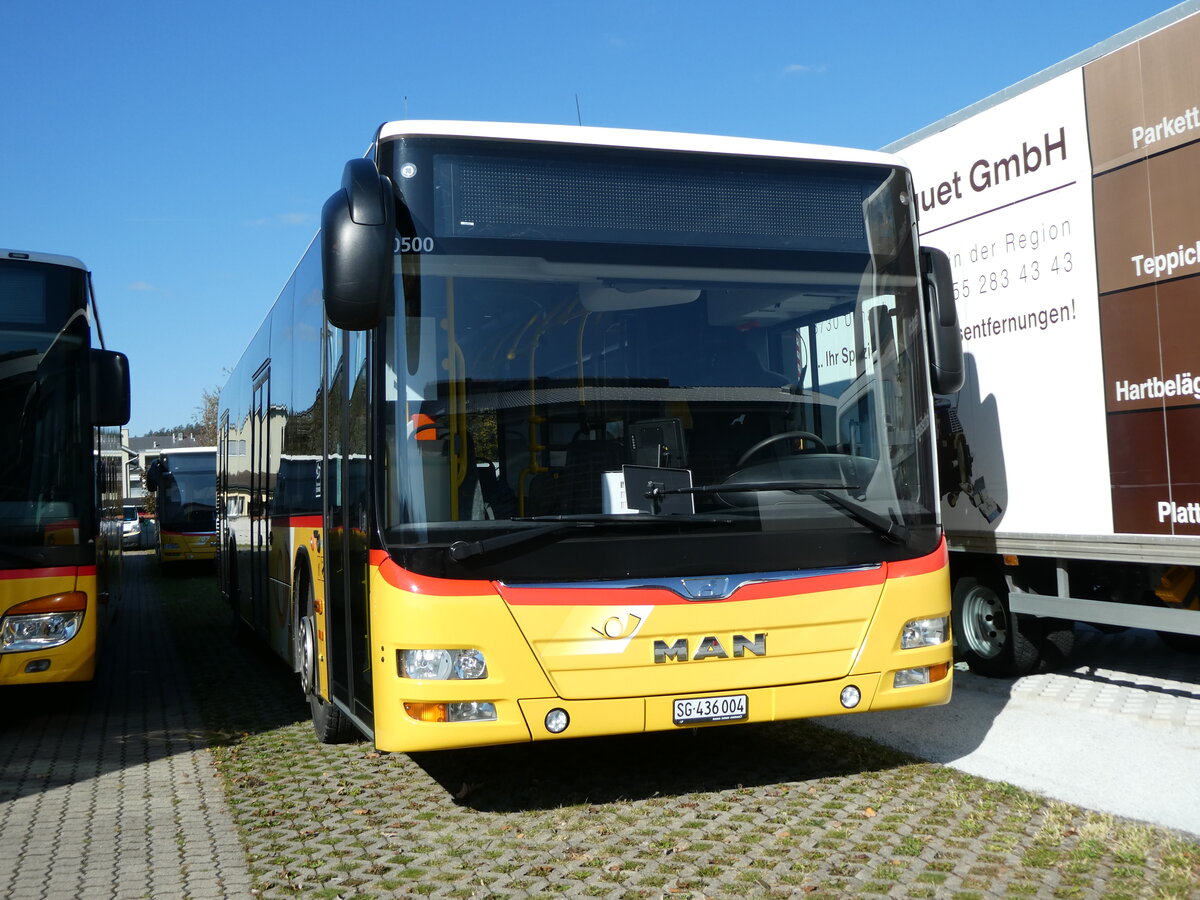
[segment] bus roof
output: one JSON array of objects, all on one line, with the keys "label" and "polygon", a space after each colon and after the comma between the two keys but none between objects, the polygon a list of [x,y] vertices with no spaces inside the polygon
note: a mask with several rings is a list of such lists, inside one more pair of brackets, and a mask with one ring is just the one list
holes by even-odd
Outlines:
[{"label": "bus roof", "polygon": [[581,126],[469,121],[404,120],[385,123],[379,128],[378,137],[380,141],[412,136],[462,137],[594,146],[665,150],[869,164],[889,167],[903,165],[897,157],[883,152],[785,141],[687,133]]},{"label": "bus roof", "polygon": [[67,266],[87,271],[87,266],[77,258],[62,255],[29,251],[0,249],[0,258],[5,259],[43,263]]}]

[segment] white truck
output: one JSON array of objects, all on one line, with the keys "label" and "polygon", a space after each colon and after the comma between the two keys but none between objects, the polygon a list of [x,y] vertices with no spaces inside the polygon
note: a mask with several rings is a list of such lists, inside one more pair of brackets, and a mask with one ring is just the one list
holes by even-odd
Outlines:
[{"label": "white truck", "polygon": [[954,631],[961,658],[984,675],[1019,675],[1063,662],[1074,641],[1074,623],[1155,629],[1173,646],[1200,648],[1200,237],[1200,2],[1191,0],[891,146],[912,167],[923,242],[946,251],[951,261],[966,363],[965,387],[937,404],[943,504],[954,585]]}]

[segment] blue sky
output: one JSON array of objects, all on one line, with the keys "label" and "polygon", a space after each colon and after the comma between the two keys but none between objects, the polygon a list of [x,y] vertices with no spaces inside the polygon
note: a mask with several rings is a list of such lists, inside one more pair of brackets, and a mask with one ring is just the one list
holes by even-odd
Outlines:
[{"label": "blue sky", "polygon": [[322,203],[339,184],[344,161],[362,154],[379,123],[404,117],[525,121],[676,130],[879,148],[1171,7],[1169,0],[1010,1],[1004,4],[809,0],[546,2],[324,0],[90,3],[85,2],[4,3],[0,29],[0,247],[77,255],[93,270],[107,345],[128,353],[133,370],[132,435],[193,420],[204,390],[219,388],[315,232]]}]

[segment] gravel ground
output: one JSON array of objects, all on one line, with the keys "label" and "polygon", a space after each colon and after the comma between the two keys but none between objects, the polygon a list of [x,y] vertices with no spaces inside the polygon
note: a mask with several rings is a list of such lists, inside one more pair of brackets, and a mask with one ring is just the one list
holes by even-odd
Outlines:
[{"label": "gravel ground", "polygon": [[373,898],[415,895],[459,898],[545,894],[613,898],[704,897],[1040,897],[1051,898],[1200,897],[1200,845],[1190,835],[1051,799],[807,722],[711,728],[688,732],[414,755],[378,753],[367,742],[331,747],[316,743],[294,676],[264,650],[231,643],[228,610],[219,601],[211,575],[165,578],[157,584],[250,864],[255,897]]}]

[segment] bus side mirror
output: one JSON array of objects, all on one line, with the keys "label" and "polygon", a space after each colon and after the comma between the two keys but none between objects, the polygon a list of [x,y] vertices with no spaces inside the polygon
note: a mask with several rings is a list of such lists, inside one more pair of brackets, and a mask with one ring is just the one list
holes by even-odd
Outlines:
[{"label": "bus side mirror", "polygon": [[390,179],[380,174],[372,159],[353,159],[345,165],[341,189],[333,194],[324,205],[321,217],[321,254],[326,315],[335,327],[347,330],[367,330],[376,326],[390,308],[394,289],[393,247],[395,238],[395,200]]},{"label": "bus side mirror", "polygon": [[99,426],[122,426],[128,423],[131,413],[129,363],[124,353],[93,348],[90,353],[90,372],[92,416],[93,424]]},{"label": "bus side mirror", "polygon": [[921,247],[921,263],[926,322],[928,327],[928,343],[932,389],[934,394],[954,394],[962,387],[965,377],[965,369],[961,335],[958,324],[954,295],[953,277],[948,256],[939,249]]},{"label": "bus side mirror", "polygon": [[162,482],[163,470],[162,462],[159,458],[149,464],[146,470],[145,480],[147,489],[153,492],[157,492]]}]

